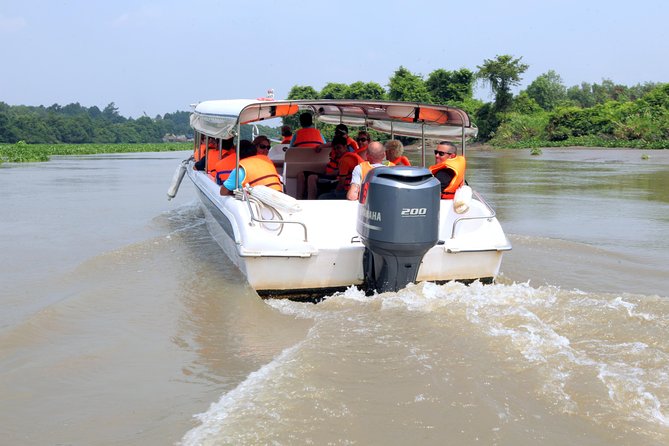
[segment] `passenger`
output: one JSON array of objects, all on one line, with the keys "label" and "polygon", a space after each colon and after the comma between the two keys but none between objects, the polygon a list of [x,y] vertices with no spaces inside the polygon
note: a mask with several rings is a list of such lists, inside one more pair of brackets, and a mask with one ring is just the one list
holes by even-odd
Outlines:
[{"label": "passenger", "polygon": [[329,161],[325,168],[325,174],[321,174],[309,171],[298,172],[297,177],[297,199],[304,199],[305,185],[306,183],[306,198],[311,200],[318,198],[320,194],[331,191],[337,185],[339,170],[339,160],[347,151],[346,139],[340,136],[335,136],[331,142],[332,148]]},{"label": "passenger", "polygon": [[234,145],[234,137],[229,137],[231,138],[221,140],[221,158],[224,158],[231,155],[235,155],[236,153],[236,149]]},{"label": "passenger", "polygon": [[[347,145],[347,151],[351,152],[355,152],[359,150],[359,146],[355,140],[349,137],[348,132],[348,127],[344,124],[338,124],[335,128],[334,137],[341,137],[345,138]],[[318,149],[320,150],[326,148],[331,148],[333,143],[325,143],[320,145]]]},{"label": "passenger", "polygon": [[340,136],[336,136],[333,140],[333,150],[336,150],[339,155],[338,160],[338,170],[336,187],[333,191],[322,194],[317,197],[320,199],[345,199],[348,191],[351,185],[353,171],[358,165],[364,161],[356,152],[347,152],[346,140]]},{"label": "passenger", "polygon": [[271,145],[270,141],[267,137],[263,135],[259,135],[253,140],[253,144],[256,148],[257,154],[263,155],[267,156]]},{"label": "passenger", "polygon": [[[236,165],[236,150],[234,146],[234,138],[221,140],[222,158],[214,164],[214,166],[210,169],[209,174],[213,177],[217,184],[221,185],[223,181],[227,178]],[[242,140],[247,142],[246,140]]]},{"label": "passenger", "polygon": [[432,174],[440,181],[442,188],[441,199],[451,199],[455,196],[455,191],[463,184],[465,175],[466,165],[465,157],[457,155],[457,147],[452,143],[448,141],[441,141],[437,146],[435,152],[435,164],[429,167]]},{"label": "passenger", "polygon": [[290,142],[290,147],[311,148],[316,148],[325,143],[326,141],[321,132],[313,126],[313,119],[311,114],[307,112],[303,112],[299,117],[301,128],[296,131]]},{"label": "passenger", "polygon": [[[348,127],[344,124],[339,124],[335,127],[334,138],[341,137],[345,138],[348,152],[356,152],[359,148],[357,142],[348,136]],[[334,150],[332,149],[333,145],[332,143],[325,143],[316,148],[316,152],[319,152],[324,149],[330,149],[330,164],[336,163]]]},{"label": "passenger", "polygon": [[390,140],[385,143],[386,159],[392,162],[396,165],[400,165],[411,166],[410,162],[406,156],[403,156],[403,144],[398,140]]},{"label": "passenger", "polygon": [[356,166],[352,173],[351,185],[346,197],[349,200],[357,200],[359,196],[361,185],[369,171],[376,167],[385,166],[394,166],[394,164],[385,160],[385,148],[380,142],[374,141],[369,144],[367,151],[367,160]]},{"label": "passenger", "polygon": [[288,144],[290,145],[292,138],[293,134],[290,126],[288,125],[283,125],[281,128],[281,134],[283,139],[282,140],[280,144]]},{"label": "passenger", "polygon": [[344,124],[338,124],[335,128],[335,136],[341,136],[345,138],[347,142],[347,148],[349,152],[357,152],[359,149],[358,143],[348,135],[348,127]]},{"label": "passenger", "polygon": [[360,156],[363,160],[367,160],[367,148],[369,143],[372,142],[371,136],[368,132],[364,130],[360,130],[356,138],[356,142],[358,143],[359,149],[355,153]]},{"label": "passenger", "polygon": [[194,157],[195,161],[199,161],[204,155],[206,150],[207,140],[207,136],[203,134],[200,135],[200,140],[198,149],[195,150]]},{"label": "passenger", "polygon": [[[257,155],[255,146],[247,140],[240,141],[240,158],[239,169],[233,169],[229,176],[223,183],[220,190],[220,195],[232,195],[237,186],[251,186],[264,185],[278,191],[283,191],[283,187],[279,176],[274,165],[266,155]],[[239,180],[237,180],[237,173],[238,171]]]},{"label": "passenger", "polygon": [[[201,156],[202,156],[194,165],[195,170],[205,170],[210,171],[209,166],[213,166],[220,158],[219,154],[220,152],[218,146],[218,139],[210,137],[208,137],[207,148],[206,152],[202,150],[203,145],[200,146]],[[205,167],[205,161],[207,165]]]}]

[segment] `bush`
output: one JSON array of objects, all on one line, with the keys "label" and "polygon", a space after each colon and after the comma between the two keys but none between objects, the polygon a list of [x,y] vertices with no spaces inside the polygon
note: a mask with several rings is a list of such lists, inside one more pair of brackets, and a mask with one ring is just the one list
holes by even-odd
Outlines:
[{"label": "bush", "polygon": [[493,146],[502,146],[522,142],[527,142],[539,140],[545,140],[547,136],[546,131],[546,127],[550,115],[546,112],[532,113],[534,114],[508,113],[504,115],[502,121],[490,142]]}]

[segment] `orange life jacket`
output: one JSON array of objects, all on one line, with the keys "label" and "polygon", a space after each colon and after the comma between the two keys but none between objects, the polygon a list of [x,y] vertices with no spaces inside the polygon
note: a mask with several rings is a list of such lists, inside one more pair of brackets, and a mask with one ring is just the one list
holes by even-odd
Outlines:
[{"label": "orange life jacket", "polygon": [[242,185],[258,186],[256,185],[264,185],[281,192],[283,191],[281,180],[271,159],[265,155],[256,155],[240,160],[240,165],[245,169],[245,177]]},{"label": "orange life jacket", "polygon": [[331,148],[331,151],[329,155],[329,160],[325,168],[325,174],[328,175],[336,175],[338,172],[339,160],[341,157],[338,158],[335,150]]},{"label": "orange life jacket", "polygon": [[291,138],[292,140],[292,134],[291,136],[287,136],[283,137],[283,139],[280,144],[290,144]]},{"label": "orange life jacket", "polygon": [[293,147],[310,148],[315,148],[324,143],[325,143],[321,134],[319,130],[313,127],[309,127],[305,128],[301,128],[297,130],[295,135],[295,139],[293,143]]},{"label": "orange life jacket", "polygon": [[[351,182],[352,178],[352,172],[355,166],[365,161],[362,158],[354,152],[347,152],[338,160],[340,182],[338,184],[336,189],[342,190],[341,180],[343,177],[343,189],[347,191],[350,187]],[[345,165],[346,163],[350,169],[342,169],[341,166]]]},{"label": "orange life jacket", "polygon": [[349,136],[347,136],[347,147],[352,148],[354,153],[355,152],[357,153],[359,150],[359,146],[356,140],[352,138]]},{"label": "orange life jacket", "polygon": [[466,158],[460,155],[453,158],[447,159],[441,163],[429,167],[430,172],[434,175],[439,171],[443,169],[449,169],[455,173],[451,181],[447,186],[443,188],[441,196],[442,199],[453,199],[456,190],[463,184],[466,167]]},{"label": "orange life jacket", "polygon": [[205,156],[206,146],[206,145],[204,142],[200,144],[199,149],[195,151],[194,156],[195,161],[197,161],[201,159],[201,158]]},{"label": "orange life jacket", "polygon": [[359,156],[360,156],[363,161],[365,161],[367,158],[367,153],[368,145],[364,145],[366,146],[362,146],[357,150],[354,152]]},{"label": "orange life jacket", "polygon": [[411,166],[411,164],[407,157],[402,155],[402,156],[399,157],[392,161],[394,165],[400,165]]},{"label": "orange life jacket", "polygon": [[[360,164],[361,168],[361,181],[364,181],[365,178],[369,171],[370,171],[376,167],[380,167],[378,166],[372,166],[370,162],[369,161],[365,161]],[[395,164],[389,161],[383,161],[382,164],[389,167],[395,166]]]},{"label": "orange life jacket", "polygon": [[[213,171],[213,166],[221,159],[219,156],[219,149],[217,148],[209,148],[206,153],[207,159],[207,166],[205,170],[209,173],[212,169]],[[227,151],[223,151],[223,156],[225,156],[226,152]]]},{"label": "orange life jacket", "polygon": [[223,158],[215,163],[209,173],[215,180],[218,185],[222,184],[229,176],[231,172],[235,169],[236,165],[236,153],[233,149],[224,154]]}]

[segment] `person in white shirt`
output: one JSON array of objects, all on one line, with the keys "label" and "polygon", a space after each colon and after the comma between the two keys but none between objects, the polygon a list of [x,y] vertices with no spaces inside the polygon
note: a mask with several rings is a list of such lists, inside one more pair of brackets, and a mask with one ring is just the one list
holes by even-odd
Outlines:
[{"label": "person in white shirt", "polygon": [[375,141],[370,143],[367,149],[367,161],[360,164],[355,167],[352,172],[351,186],[346,196],[348,200],[358,200],[361,185],[369,171],[375,167],[384,166],[392,166],[395,164],[385,161],[385,146],[379,142]]}]

